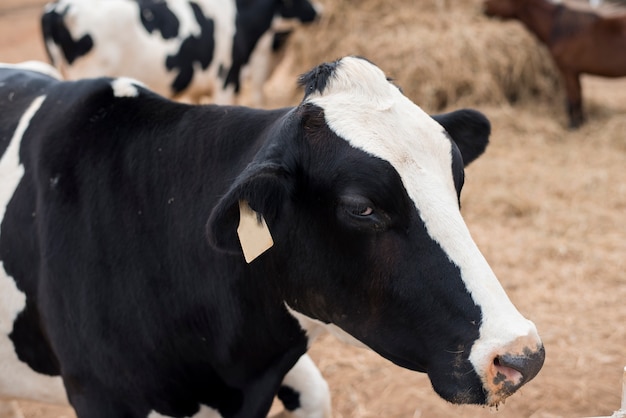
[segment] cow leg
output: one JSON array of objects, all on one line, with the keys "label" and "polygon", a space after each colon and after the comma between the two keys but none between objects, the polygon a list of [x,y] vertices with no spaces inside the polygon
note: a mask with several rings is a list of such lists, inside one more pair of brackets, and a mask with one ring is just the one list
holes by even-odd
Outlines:
[{"label": "cow leg", "polygon": [[25,418],[21,411],[16,401],[0,401],[0,418]]},{"label": "cow leg", "polygon": [[242,71],[242,79],[248,82],[250,87],[250,105],[253,107],[262,107],[265,101],[263,89],[264,84],[269,77],[271,70],[272,48],[272,44],[274,33],[273,31],[267,31],[259,40],[256,45],[251,56],[248,64]]},{"label": "cow leg", "polygon": [[327,383],[314,363],[308,355],[304,354],[287,374],[284,378],[280,389],[278,393],[278,397],[285,407],[285,410],[272,418],[330,418],[332,415],[331,410],[330,393]]},{"label": "cow leg", "polygon": [[566,104],[569,121],[569,126],[571,129],[575,129],[582,125],[584,121],[582,102],[582,92],[579,74],[577,73],[565,70],[561,70],[565,84],[567,100]]}]

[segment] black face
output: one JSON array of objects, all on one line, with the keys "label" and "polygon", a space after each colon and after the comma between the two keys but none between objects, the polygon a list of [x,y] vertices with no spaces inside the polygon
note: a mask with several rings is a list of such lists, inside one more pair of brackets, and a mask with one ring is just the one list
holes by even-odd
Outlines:
[{"label": "black face", "polygon": [[[482,386],[468,359],[472,344],[478,338],[481,313],[466,290],[458,267],[451,262],[443,250],[429,235],[397,172],[388,162],[351,147],[346,141],[339,138],[324,124],[321,109],[310,107],[304,111],[299,166],[293,167],[297,184],[288,208],[284,212],[288,218],[280,221],[276,233],[287,246],[278,241],[275,253],[286,255],[283,260],[291,274],[291,286],[285,288],[285,300],[291,308],[307,316],[336,325],[388,359],[403,367],[429,373],[437,391],[449,400],[456,397],[460,387],[476,387],[475,393],[463,392],[472,403],[484,401]],[[455,183],[460,194],[462,174],[457,174]],[[454,169],[462,173],[463,167],[458,165]]]}]

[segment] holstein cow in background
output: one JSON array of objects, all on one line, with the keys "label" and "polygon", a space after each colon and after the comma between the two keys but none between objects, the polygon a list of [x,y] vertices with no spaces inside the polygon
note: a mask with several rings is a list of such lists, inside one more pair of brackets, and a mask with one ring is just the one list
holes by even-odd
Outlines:
[{"label": "holstein cow in background", "polygon": [[567,99],[567,110],[570,128],[578,128],[584,121],[580,75],[584,73],[607,77],[619,77],[626,76],[626,15],[614,16],[601,16],[591,12],[572,9],[563,4],[547,0],[485,0],[484,5],[485,15],[508,19],[519,19],[548,49],[564,80]]},{"label": "holstein cow in background", "polygon": [[[252,59],[256,68],[250,68],[255,105],[262,105],[262,84],[271,73],[276,60],[284,48],[284,38],[294,27],[293,21],[308,23],[316,19],[318,13],[309,0],[253,0],[245,2],[230,0],[219,1],[211,0],[60,0],[47,6],[42,18],[42,30],[46,47],[51,61],[67,79],[76,79],[103,76],[127,76],[141,81],[153,90],[167,97],[194,103],[210,95],[217,104],[233,104],[242,84],[242,70]],[[291,22],[286,30],[285,21]]]},{"label": "holstein cow in background", "polygon": [[60,379],[78,416],[92,418],[165,416],[182,417],[215,410],[223,417],[265,417],[275,395],[282,392],[295,416],[328,416],[323,410],[300,415],[301,398],[310,399],[309,377],[317,372],[304,355],[314,338],[325,329],[354,344],[366,346],[400,366],[428,374],[435,392],[450,402],[497,405],[536,375],[544,362],[544,348],[534,325],[516,310],[471,237],[458,208],[465,166],[485,150],[491,125],[478,111],[464,110],[430,117],[401,93],[379,68],[363,58],[348,57],[317,67],[300,79],[306,95],[299,106],[272,111],[212,105],[194,106],[169,101],[127,79],[102,78],[65,82],[40,74],[11,68],[0,70],[1,206],[5,210],[0,231],[0,256],[5,274],[0,275],[1,368],[0,385],[2,395],[62,402],[65,398]]}]

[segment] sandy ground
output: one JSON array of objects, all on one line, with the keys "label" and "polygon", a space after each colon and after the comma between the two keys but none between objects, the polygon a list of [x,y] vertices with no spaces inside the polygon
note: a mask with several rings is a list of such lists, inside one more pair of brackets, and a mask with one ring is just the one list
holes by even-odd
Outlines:
[{"label": "sandy ground", "polygon": [[[626,77],[615,81],[585,76],[583,86],[589,122],[578,131],[567,131],[562,107],[540,102],[522,106],[498,105],[479,106],[493,124],[492,142],[485,156],[469,167],[462,199],[463,213],[475,239],[513,301],[522,313],[536,323],[545,343],[547,356],[544,368],[537,377],[496,411],[473,406],[453,406],[438,398],[431,388],[426,376],[400,369],[370,352],[346,346],[327,336],[314,344],[311,354],[332,388],[334,417],[401,417],[426,418],[449,417],[563,418],[609,415],[620,406],[622,370],[626,361]],[[0,0],[0,62],[17,62],[30,59],[45,59],[38,26],[40,0]],[[74,417],[70,409],[20,402],[25,418],[47,418]],[[296,65],[282,72],[280,77],[292,77],[305,70]],[[295,88],[295,78],[273,82]],[[399,85],[409,80],[397,79]],[[384,70],[385,62],[377,62]]]}]

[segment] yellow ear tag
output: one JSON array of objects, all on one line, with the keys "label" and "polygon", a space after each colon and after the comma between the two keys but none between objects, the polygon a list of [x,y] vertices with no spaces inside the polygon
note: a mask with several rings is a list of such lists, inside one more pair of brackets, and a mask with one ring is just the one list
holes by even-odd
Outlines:
[{"label": "yellow ear tag", "polygon": [[250,263],[259,256],[273,246],[273,240],[266,223],[262,215],[254,211],[249,205],[247,201],[239,201],[240,217],[240,221],[237,231],[246,262]]}]

